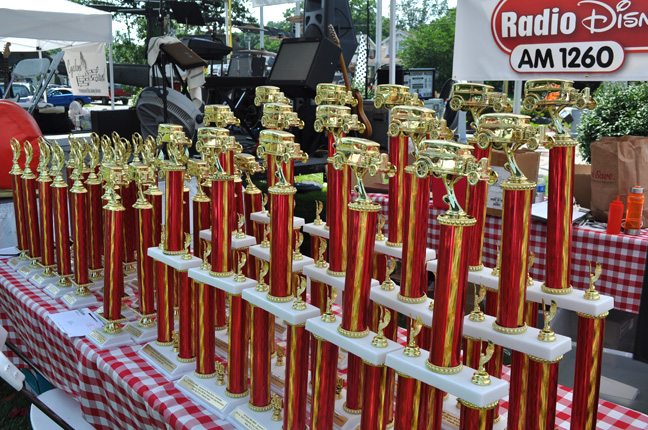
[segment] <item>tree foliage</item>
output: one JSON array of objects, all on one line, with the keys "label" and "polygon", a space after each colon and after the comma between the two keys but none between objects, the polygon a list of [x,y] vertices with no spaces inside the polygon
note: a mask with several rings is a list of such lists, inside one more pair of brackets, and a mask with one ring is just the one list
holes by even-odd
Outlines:
[{"label": "tree foliage", "polygon": [[452,76],[453,57],[456,13],[456,8],[450,8],[441,16],[430,23],[411,30],[411,35],[401,43],[401,50],[399,54],[403,61],[404,67],[409,68],[437,68],[435,88],[441,88],[444,82]]},{"label": "tree foliage", "polygon": [[436,17],[441,17],[447,12],[448,6],[447,0],[400,0],[397,4],[397,28],[409,32],[413,31],[427,24]]}]

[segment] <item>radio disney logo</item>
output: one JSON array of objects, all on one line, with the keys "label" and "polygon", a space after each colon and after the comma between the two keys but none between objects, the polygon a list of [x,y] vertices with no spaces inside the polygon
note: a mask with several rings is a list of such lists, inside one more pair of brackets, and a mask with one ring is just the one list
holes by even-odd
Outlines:
[{"label": "radio disney logo", "polygon": [[615,180],[614,175],[613,173],[604,173],[599,170],[594,171],[596,172],[592,172],[592,176],[596,179],[602,181],[609,181],[611,182]]},{"label": "radio disney logo", "polygon": [[648,43],[648,11],[642,6],[636,6],[629,0],[553,0],[553,5],[549,2],[530,2],[526,0],[500,0],[491,17],[491,31],[496,42],[503,51],[509,53],[517,46],[522,44],[590,42],[597,41],[613,41],[619,43],[624,49],[641,47],[645,48]]}]

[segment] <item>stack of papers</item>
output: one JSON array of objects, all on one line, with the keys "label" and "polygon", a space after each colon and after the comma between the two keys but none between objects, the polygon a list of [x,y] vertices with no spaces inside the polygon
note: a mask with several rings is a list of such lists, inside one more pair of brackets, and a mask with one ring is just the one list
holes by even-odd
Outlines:
[{"label": "stack of papers", "polygon": [[75,310],[53,314],[49,314],[50,318],[59,329],[70,337],[82,337],[88,334],[94,330],[103,327],[104,323],[91,311],[87,308]]}]

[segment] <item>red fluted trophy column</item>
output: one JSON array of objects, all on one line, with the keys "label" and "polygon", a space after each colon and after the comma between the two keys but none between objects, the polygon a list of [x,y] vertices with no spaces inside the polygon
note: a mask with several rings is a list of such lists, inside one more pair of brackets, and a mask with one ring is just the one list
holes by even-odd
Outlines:
[{"label": "red fluted trophy column", "polygon": [[38,269],[41,256],[41,247],[38,214],[36,187],[36,177],[30,167],[33,156],[33,149],[30,141],[25,141],[24,146],[26,157],[25,168],[21,177],[23,190],[24,190],[23,209],[25,216],[27,237],[27,241],[31,262],[29,266],[30,269]]},{"label": "red fluted trophy column", "polygon": [[17,237],[17,249],[20,254],[19,258],[15,261],[10,259],[10,264],[18,265],[21,260],[27,260],[26,254],[28,247],[28,242],[26,230],[26,222],[23,205],[24,193],[21,178],[23,171],[20,167],[18,161],[22,152],[21,143],[15,138],[11,138],[10,143],[13,154],[13,161],[12,168],[9,173],[11,177],[13,202]]},{"label": "red fluted trophy column", "polygon": [[[88,206],[87,221],[90,232],[89,249],[89,262],[90,278],[93,282],[103,279],[102,273],[103,269],[103,261],[102,263],[103,252],[104,224],[104,215],[101,210],[102,204],[102,181],[97,176],[94,170],[95,165],[91,162],[91,169],[86,183],[88,191]],[[98,162],[98,151],[95,158],[92,160]]]},{"label": "red fluted trophy column", "polygon": [[[154,277],[154,260],[148,256],[147,249],[156,245],[153,236],[153,206],[140,192],[140,197],[136,202],[134,207],[137,211],[138,217],[138,243],[137,258],[138,300],[138,306],[132,310],[139,316],[138,325],[143,328],[151,328],[155,326],[155,300]],[[145,183],[140,180],[141,184]]]},{"label": "red fluted trophy column", "polygon": [[339,170],[333,168],[332,160],[336,151],[334,146],[335,138],[333,133],[329,133],[329,151],[328,174],[327,199],[327,212],[326,227],[330,230],[329,243],[329,266],[326,272],[333,276],[344,276],[346,271],[347,257],[346,243],[348,223],[348,206],[350,199],[350,168],[345,166]]},{"label": "red fluted trophy column", "polygon": [[40,233],[41,240],[42,258],[41,264],[45,269],[41,276],[46,278],[55,276],[52,270],[56,266],[54,247],[54,237],[52,195],[51,187],[52,179],[49,173],[48,165],[51,153],[50,146],[46,143],[44,139],[39,139],[38,143],[40,151],[39,176],[37,180],[38,185],[39,197]]},{"label": "red fluted trophy column", "polygon": [[[472,187],[467,187],[466,196],[466,212],[475,218],[476,224],[467,231],[472,245],[469,251],[469,271],[478,271],[483,269],[482,256],[484,237],[488,191],[488,184],[485,182],[481,182]],[[490,159],[491,151],[490,145],[485,149],[475,145],[474,155],[478,160],[483,158]]]},{"label": "red fluted trophy column", "polygon": [[67,182],[63,180],[62,173],[64,162],[64,157],[62,149],[56,143],[53,149],[54,154],[52,168],[56,175],[51,187],[53,196],[54,220],[55,230],[57,275],[60,277],[55,287],[62,288],[66,288],[71,286],[70,278],[73,275],[71,267],[70,242],[70,237],[68,217],[68,201]]}]

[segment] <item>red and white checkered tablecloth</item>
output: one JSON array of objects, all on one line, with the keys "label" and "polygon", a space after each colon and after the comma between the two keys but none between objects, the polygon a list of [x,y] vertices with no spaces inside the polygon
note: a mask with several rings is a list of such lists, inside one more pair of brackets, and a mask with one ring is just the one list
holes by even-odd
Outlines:
[{"label": "red and white checkered tablecloth", "polygon": [[[604,271],[597,283],[597,290],[602,294],[613,296],[615,301],[615,309],[638,314],[640,304],[644,271],[648,249],[648,229],[642,230],[641,236],[617,235],[610,235],[605,232],[581,227],[574,227],[572,238],[572,287],[580,289],[587,289],[589,285],[590,264],[601,263]],[[532,222],[531,229],[530,248],[535,254],[535,262],[530,271],[532,278],[540,280],[545,279],[546,261],[546,239],[547,227],[545,223]],[[497,248],[501,234],[501,217],[487,216],[484,238],[483,263],[488,267],[492,267],[496,264]],[[445,211],[434,207],[430,201],[429,210],[428,235],[428,247],[437,251],[439,240],[439,225],[436,218]],[[389,221],[387,209],[389,198],[387,194],[370,194],[371,198],[382,206],[380,213],[388,219],[383,230],[386,234]]]},{"label": "red and white checkered tablecloth", "polygon": [[[97,429],[196,430],[234,430],[232,425],[209,414],[186,397],[136,353],[137,346],[128,346],[101,352],[84,339],[69,339],[56,328],[47,315],[68,310],[18,276],[14,277],[4,260],[0,260],[0,324],[9,330],[11,340],[37,364],[52,383],[79,400],[86,420]],[[598,429],[625,429],[636,430],[648,428],[648,416],[603,400],[599,400]],[[567,430],[569,425],[571,402],[571,390],[559,385],[556,426],[561,430]],[[406,345],[406,332],[399,328],[398,342]],[[501,401],[502,413],[506,409],[508,402],[506,398]],[[504,379],[508,380],[509,369],[504,367]]]}]

